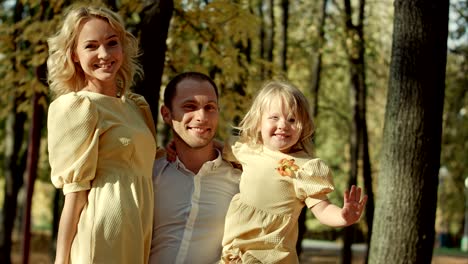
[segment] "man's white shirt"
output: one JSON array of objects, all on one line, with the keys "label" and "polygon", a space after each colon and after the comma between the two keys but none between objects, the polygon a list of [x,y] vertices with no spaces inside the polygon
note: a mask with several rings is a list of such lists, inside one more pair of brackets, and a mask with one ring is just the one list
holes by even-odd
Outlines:
[{"label": "man's white shirt", "polygon": [[218,157],[212,161],[205,162],[202,167],[196,175],[187,169],[178,159],[170,164],[165,157],[156,160],[153,172],[153,182],[155,198],[154,209],[153,235],[150,259],[151,264],[189,263],[200,264],[215,263],[219,262],[221,256],[225,217],[232,197],[239,192],[239,184],[241,171],[232,167],[230,163],[223,160],[218,151]]}]

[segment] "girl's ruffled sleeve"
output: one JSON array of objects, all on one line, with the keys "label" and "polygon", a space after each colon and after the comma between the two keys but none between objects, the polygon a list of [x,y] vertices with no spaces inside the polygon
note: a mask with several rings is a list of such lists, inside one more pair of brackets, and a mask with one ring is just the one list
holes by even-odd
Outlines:
[{"label": "girl's ruffled sleeve", "polygon": [[72,93],[69,93],[58,98],[52,102],[49,108],[48,113],[47,127],[48,131],[48,141],[49,161],[51,168],[51,180],[54,186],[58,188],[63,188],[64,194],[91,189],[91,182],[95,177],[97,165],[99,141],[99,129],[97,128],[98,116],[96,106],[91,102],[89,98]]},{"label": "girl's ruffled sleeve", "polygon": [[305,203],[309,209],[316,204],[324,200],[327,200],[327,194],[334,190],[334,185],[331,171],[327,165],[323,161],[319,159],[314,159],[307,162],[297,171],[296,176],[294,180],[294,186],[296,193],[297,198],[305,202]]},{"label": "girl's ruffled sleeve", "polygon": [[231,137],[225,140],[223,149],[222,154],[223,159],[232,163],[239,163],[238,157],[240,149],[243,144],[238,141],[238,137],[234,136]]}]

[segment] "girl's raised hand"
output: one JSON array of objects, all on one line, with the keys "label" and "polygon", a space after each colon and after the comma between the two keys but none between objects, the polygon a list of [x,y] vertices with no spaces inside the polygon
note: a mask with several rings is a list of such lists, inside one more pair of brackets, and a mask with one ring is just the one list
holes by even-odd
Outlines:
[{"label": "girl's raised hand", "polygon": [[361,198],[361,192],[362,192],[361,188],[354,185],[352,185],[350,191],[346,190],[344,193],[344,204],[342,210],[342,215],[343,219],[347,222],[347,226],[353,224],[359,220],[365,207],[368,198],[366,194]]}]

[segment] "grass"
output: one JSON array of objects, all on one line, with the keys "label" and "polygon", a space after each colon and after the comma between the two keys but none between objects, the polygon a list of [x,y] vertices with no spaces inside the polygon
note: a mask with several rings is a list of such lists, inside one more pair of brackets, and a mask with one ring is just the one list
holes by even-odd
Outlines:
[{"label": "grass", "polygon": [[434,255],[441,255],[450,256],[463,257],[467,257],[468,259],[468,252],[465,252],[463,251],[459,248],[435,248],[434,251]]},{"label": "grass", "polygon": [[[33,195],[32,200],[31,223],[31,232],[49,232],[52,228],[52,222],[53,198],[55,191],[55,187],[49,182],[45,182],[40,180],[36,180],[35,182]],[[4,178],[0,178],[0,208],[3,208],[4,190]],[[21,188],[18,197],[18,205],[24,204],[25,194],[24,188]],[[17,215],[23,214],[22,211],[18,211]],[[18,207],[18,210],[21,210],[24,208],[22,207]]]}]

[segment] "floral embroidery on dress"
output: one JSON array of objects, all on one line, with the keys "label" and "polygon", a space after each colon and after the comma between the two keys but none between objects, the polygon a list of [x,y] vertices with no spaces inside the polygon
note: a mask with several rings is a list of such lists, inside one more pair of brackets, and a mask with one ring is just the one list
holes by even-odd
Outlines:
[{"label": "floral embroidery on dress", "polygon": [[299,167],[299,166],[295,164],[295,160],[294,159],[290,159],[284,158],[280,160],[279,163],[280,166],[276,168],[276,171],[282,176],[289,176],[289,177],[293,176],[293,172],[298,171]]}]

